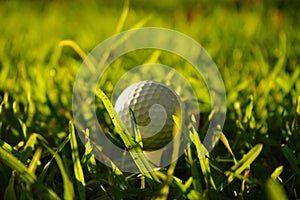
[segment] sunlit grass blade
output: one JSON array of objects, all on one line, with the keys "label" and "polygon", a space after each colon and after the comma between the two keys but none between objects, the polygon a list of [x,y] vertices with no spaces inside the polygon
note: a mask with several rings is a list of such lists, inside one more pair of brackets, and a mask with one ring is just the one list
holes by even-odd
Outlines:
[{"label": "sunlit grass blade", "polygon": [[73,49],[81,58],[83,60],[84,60],[87,65],[88,69],[92,72],[95,73],[97,72],[97,70],[93,64],[90,59],[86,59],[87,57],[87,55],[83,49],[75,42],[71,40],[62,40],[61,42],[60,40],[59,47],[69,47]]},{"label": "sunlit grass blade", "polygon": [[244,120],[244,122],[248,122],[250,121],[252,116],[253,116],[253,97],[251,94],[248,100],[248,104],[246,108]]},{"label": "sunlit grass blade", "polygon": [[85,181],[83,172],[81,164],[79,155],[77,142],[75,132],[74,125],[72,121],[70,121],[69,124],[69,132],[71,136],[70,142],[71,148],[74,171],[76,181],[79,194],[79,199],[83,199],[82,200],[86,198],[85,189]]},{"label": "sunlit grass blade", "polygon": [[155,50],[144,63],[154,63],[158,62],[158,60],[161,54],[161,50]]},{"label": "sunlit grass blade", "polygon": [[[172,156],[172,160],[175,160],[170,165],[166,173],[167,177],[159,192],[159,196],[154,199],[163,200],[169,199],[168,198],[168,197],[170,190],[170,185],[171,185],[173,181],[173,177],[175,169],[177,163],[178,153],[180,146],[180,142],[178,141],[174,141],[173,148]],[[180,109],[179,108],[176,112],[176,114],[172,116],[174,123],[173,129],[173,133],[174,137],[176,134],[181,134],[181,119],[180,115],[181,115]]]},{"label": "sunlit grass blade", "polygon": [[28,168],[32,173],[36,173],[35,172],[40,161],[40,160],[42,153],[42,149],[40,146],[35,152],[32,158],[30,163],[29,164]]},{"label": "sunlit grass blade", "polygon": [[134,114],[133,110],[130,108],[129,107],[129,112],[131,119],[132,128],[135,136],[135,140],[142,149],[143,147],[142,137],[138,126],[137,121]]},{"label": "sunlit grass blade", "polygon": [[23,149],[22,150],[22,157],[21,159],[23,163],[27,163],[26,162],[35,150],[35,146],[37,145],[37,138],[39,134],[35,133],[32,133],[29,137]]},{"label": "sunlit grass blade", "polygon": [[262,150],[263,146],[262,144],[258,144],[252,148],[246,155],[245,154],[241,160],[240,160],[227,171],[225,173],[226,176],[228,176],[228,183],[232,182],[235,176],[236,177],[240,177],[240,175],[245,169],[249,168],[249,167],[258,156]]},{"label": "sunlit grass blade", "polygon": [[234,154],[226,137],[223,132],[222,134],[221,132],[220,137],[221,138],[219,138],[225,146],[231,155],[232,155],[234,163],[236,164],[237,162]]},{"label": "sunlit grass blade", "polygon": [[297,99],[297,103],[296,112],[297,114],[300,118],[300,96],[299,95]]},{"label": "sunlit grass blade", "polygon": [[0,139],[0,147],[2,147],[5,151],[9,152],[14,156],[18,158],[21,158],[22,156],[22,154],[14,149],[13,147],[4,141]]},{"label": "sunlit grass blade", "polygon": [[282,166],[280,166],[276,168],[271,175],[271,179],[274,180],[279,179],[280,174],[283,172],[284,167]]},{"label": "sunlit grass blade", "polygon": [[130,1],[129,0],[125,0],[124,3],[123,10],[118,23],[115,33],[117,33],[121,32],[124,26],[129,10],[129,5]]},{"label": "sunlit grass blade", "polygon": [[107,97],[102,90],[98,89],[96,92],[96,96],[101,99],[106,109],[109,114],[112,121],[115,126],[116,130],[119,134],[123,141],[127,149],[131,155],[136,164],[139,169],[143,174],[147,175],[149,174],[152,179],[158,181],[158,179],[154,173],[153,174],[153,169],[144,155],[142,150],[140,146],[135,142],[127,130],[125,126],[115,111],[110,101]]}]

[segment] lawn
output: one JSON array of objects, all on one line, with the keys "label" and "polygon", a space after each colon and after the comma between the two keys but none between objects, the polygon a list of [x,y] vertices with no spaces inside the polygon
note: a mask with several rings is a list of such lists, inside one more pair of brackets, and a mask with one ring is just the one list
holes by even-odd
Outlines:
[{"label": "lawn", "polygon": [[[184,1],[174,0],[146,2],[140,1],[67,1],[27,1],[0,1],[0,82],[0,199],[202,199],[300,199],[300,66],[299,62],[300,48],[300,4],[295,1],[232,0],[216,2],[206,0],[196,1],[192,0]],[[185,60],[171,53],[152,49],[140,50],[126,54],[115,61],[105,73],[95,92],[97,118],[109,137],[125,149],[136,141],[127,140],[121,123],[110,109],[110,102],[105,97],[112,98],[114,88],[120,78],[135,66],[151,62],[164,64],[175,69],[184,75],[194,89],[199,102],[201,112],[195,115],[201,116],[199,131],[196,124],[188,124],[184,132],[196,134],[194,141],[178,160],[159,170],[147,172],[147,161],[136,162],[140,172],[134,173],[123,172],[108,159],[106,165],[96,159],[92,152],[93,146],[89,141],[85,145],[81,142],[72,113],[72,92],[77,73],[84,59],[99,43],[112,36],[123,31],[143,27],[159,27],[171,29],[185,34],[199,43],[212,58],[219,70],[225,86],[227,111],[224,126],[218,142],[211,152],[203,158],[199,154],[209,122],[213,113],[207,88],[201,76],[197,75],[190,64]],[[86,135],[93,130],[83,130]],[[169,82],[176,81],[170,77]]]}]

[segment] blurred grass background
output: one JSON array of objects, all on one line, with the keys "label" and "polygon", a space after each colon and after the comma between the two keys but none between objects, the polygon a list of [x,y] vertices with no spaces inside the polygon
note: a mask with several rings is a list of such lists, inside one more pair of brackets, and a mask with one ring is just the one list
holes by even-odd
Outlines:
[{"label": "blurred grass background", "polygon": [[[300,175],[299,170],[300,159],[299,126],[299,115],[300,75],[299,59],[300,51],[300,17],[298,12],[300,5],[297,1],[277,0],[249,0],[245,1],[233,0],[223,1],[193,0],[181,1],[177,0],[155,1],[149,2],[138,0],[131,1],[128,16],[124,24],[123,30],[127,30],[142,20],[147,20],[142,26],[155,26],[173,29],[184,33],[196,40],[206,49],[219,68],[226,88],[228,111],[224,131],[236,156],[240,158],[257,143],[263,143],[264,147],[261,155],[253,167],[252,176],[265,182],[276,167],[284,166],[281,182],[289,199],[299,198]],[[0,1],[0,138],[12,146],[22,148],[22,142],[27,142],[31,133],[39,133],[47,139],[52,147],[60,146],[63,140],[68,134],[68,121],[71,120],[72,86],[77,71],[82,61],[79,55],[71,48],[58,46],[62,40],[73,40],[87,53],[102,41],[116,33],[124,2],[120,1],[54,1]],[[0,172],[2,178],[0,193],[4,193],[11,175],[10,170],[3,165]],[[229,154],[223,146],[218,145],[212,153],[215,159],[227,158]],[[250,185],[244,198],[257,197],[263,189]],[[55,188],[51,182],[58,175],[54,172],[44,181],[60,194],[61,188]],[[63,150],[62,154],[67,166],[72,162],[69,150]],[[223,194],[232,195],[238,186],[234,185],[233,188],[227,188]],[[224,169],[230,165],[221,163]],[[84,150],[81,143],[80,152]],[[105,91],[110,92],[108,86]]]}]

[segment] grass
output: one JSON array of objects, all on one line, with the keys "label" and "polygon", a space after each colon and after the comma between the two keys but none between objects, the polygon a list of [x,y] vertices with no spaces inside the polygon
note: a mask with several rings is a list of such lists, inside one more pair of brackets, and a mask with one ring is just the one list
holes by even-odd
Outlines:
[{"label": "grass", "polygon": [[[299,199],[300,169],[300,147],[299,143],[300,125],[300,76],[299,57],[300,53],[298,4],[292,3],[284,3],[279,7],[280,2],[274,1],[224,1],[218,5],[204,1],[195,2],[190,0],[185,2],[175,1],[165,1],[157,3],[129,2],[102,2],[92,1],[88,4],[80,1],[44,2],[1,1],[0,16],[3,21],[0,25],[0,187],[1,199],[140,199]],[[98,117],[100,122],[117,142],[125,147],[136,145],[130,153],[142,151],[138,145],[128,137],[121,122],[110,108],[108,100],[117,81],[127,70],[142,63],[156,62],[171,66],[185,75],[195,90],[201,105],[201,127],[198,131],[194,123],[184,129],[185,134],[195,134],[194,142],[177,161],[158,171],[147,173],[148,164],[144,157],[138,157],[136,164],[141,172],[133,174],[123,172],[107,158],[111,168],[97,161],[91,151],[95,146],[90,142],[83,146],[74,128],[72,117],[72,88],[76,74],[84,57],[99,43],[113,34],[135,27],[156,26],[173,29],[184,33],[198,41],[209,53],[217,65],[223,78],[227,94],[227,114],[223,132],[215,148],[205,158],[201,157],[201,144],[211,113],[207,91],[201,77],[196,76],[190,65],[183,60],[166,52],[150,50],[132,52],[118,59],[105,74],[105,80],[99,84],[99,90],[95,91]],[[84,135],[88,137],[90,130],[83,130]],[[170,75],[168,82],[174,81]]]}]

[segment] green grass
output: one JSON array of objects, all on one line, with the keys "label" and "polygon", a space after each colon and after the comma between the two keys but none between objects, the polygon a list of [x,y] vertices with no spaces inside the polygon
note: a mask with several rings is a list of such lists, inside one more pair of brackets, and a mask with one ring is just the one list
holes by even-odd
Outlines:
[{"label": "green grass", "polygon": [[[191,0],[183,2],[167,0],[154,3],[109,1],[105,2],[92,1],[88,4],[82,1],[44,2],[0,1],[0,10],[0,58],[0,198],[11,199],[152,199],[300,199],[300,167],[300,67],[299,63],[300,47],[300,17],[298,13],[299,6],[295,3],[283,3],[279,10],[280,1],[247,1],[243,3],[238,1],[223,1],[219,4],[213,4],[203,0],[198,2]],[[132,67],[143,63],[156,62],[171,66],[185,75],[195,90],[201,104],[201,121],[203,128],[197,131],[194,124],[185,127],[184,134],[196,134],[194,142],[177,161],[158,171],[148,173],[149,164],[142,155],[135,162],[141,173],[132,174],[123,172],[108,159],[109,167],[97,161],[91,152],[91,148],[99,148],[89,141],[84,147],[75,131],[72,116],[72,89],[75,77],[83,58],[100,42],[118,32],[132,28],[145,26],[157,26],[173,29],[184,33],[196,40],[206,49],[217,65],[224,81],[227,95],[227,113],[223,133],[215,148],[206,158],[201,158],[201,146],[211,113],[208,93],[202,78],[196,75],[187,62],[169,53],[151,50],[133,52],[118,59],[104,75],[105,79],[99,84],[100,90],[95,91],[98,118],[114,140],[125,148],[136,146],[131,150],[131,154],[142,151],[136,142],[128,138],[121,121],[115,115],[106,96],[110,97],[114,86],[119,78]],[[85,129],[84,134],[88,137],[90,131]],[[167,81],[173,82],[171,75]]]}]

